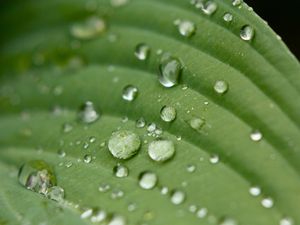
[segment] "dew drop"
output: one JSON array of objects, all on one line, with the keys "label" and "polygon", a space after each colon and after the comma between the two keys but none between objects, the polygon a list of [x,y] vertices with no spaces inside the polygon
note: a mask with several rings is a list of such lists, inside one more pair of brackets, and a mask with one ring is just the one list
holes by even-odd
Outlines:
[{"label": "dew drop", "polygon": [[94,143],[96,141],[96,137],[92,136],[90,138],[89,136],[89,141],[90,143]]},{"label": "dew drop", "polygon": [[293,225],[294,223],[292,219],[287,217],[283,218],[280,220],[280,221],[279,225]]},{"label": "dew drop", "polygon": [[106,192],[110,190],[111,188],[109,184],[105,183],[104,183],[100,185],[98,189],[100,192]]},{"label": "dew drop", "polygon": [[140,174],[139,179],[139,186],[142,188],[147,190],[152,189],[156,186],[158,179],[156,174],[152,172],[147,172],[149,171],[145,172],[144,172]]},{"label": "dew drop", "polygon": [[231,22],[233,18],[233,15],[230,13],[225,13],[223,16],[223,20],[226,22]]},{"label": "dew drop", "polygon": [[174,23],[178,28],[179,33],[183,36],[188,37],[190,37],[195,34],[196,30],[196,27],[194,23],[188,20],[175,20]]},{"label": "dew drop", "polygon": [[126,225],[126,222],[124,217],[118,215],[114,215],[107,225]]},{"label": "dew drop", "polygon": [[191,213],[196,213],[197,211],[197,206],[195,205],[190,205],[189,208],[188,208]]},{"label": "dew drop", "polygon": [[191,164],[192,165],[188,165],[186,168],[187,172],[191,173],[195,172],[196,168],[196,166]]},{"label": "dew drop", "polygon": [[209,15],[211,15],[217,10],[218,6],[215,2],[211,1],[207,1],[206,3],[201,6],[203,7],[200,7],[204,14]]},{"label": "dew drop", "polygon": [[93,212],[93,209],[89,208],[86,209],[81,213],[80,218],[82,219],[86,219],[92,216]]},{"label": "dew drop", "polygon": [[145,127],[146,123],[145,119],[142,117],[137,120],[136,121],[136,126],[137,128],[141,128]]},{"label": "dew drop", "polygon": [[79,111],[78,113],[78,117],[81,122],[88,123],[92,123],[96,121],[99,117],[99,115],[96,111],[92,102],[88,101],[81,106]]},{"label": "dew drop", "polygon": [[162,195],[166,195],[169,191],[168,187],[165,187],[165,186],[161,188],[160,192]]},{"label": "dew drop", "polygon": [[237,221],[231,218],[226,218],[228,217],[225,218],[224,217],[221,221],[219,225],[238,225]]},{"label": "dew drop", "polygon": [[232,3],[233,6],[240,6],[242,2],[242,0],[233,0]]},{"label": "dew drop", "polygon": [[110,152],[115,158],[122,159],[127,159],[131,157],[137,153],[140,147],[141,143],[140,139],[138,135],[131,131],[125,130],[121,130],[119,131],[113,132],[108,142],[108,148]]},{"label": "dew drop", "polygon": [[178,190],[174,190],[173,192],[172,190],[171,197],[171,202],[176,205],[182,204],[184,202],[185,198],[185,193],[182,191]]},{"label": "dew drop", "polygon": [[212,154],[209,160],[211,162],[209,163],[216,164],[219,162],[219,156],[217,154],[213,154],[213,156]]},{"label": "dew drop", "polygon": [[64,199],[65,192],[64,189],[58,186],[53,186],[49,188],[48,189],[46,195],[49,199],[59,202],[62,202]]},{"label": "dew drop", "polygon": [[136,58],[142,61],[147,60],[148,56],[149,58],[150,52],[150,47],[147,45],[143,43],[141,43],[137,45],[135,49],[134,56],[135,54]]},{"label": "dew drop", "polygon": [[176,109],[174,107],[170,106],[164,106],[161,108],[160,115],[161,119],[166,122],[173,122],[171,121],[175,120],[176,116]]},{"label": "dew drop", "polygon": [[250,135],[251,140],[257,142],[261,140],[263,136],[261,132],[257,130],[254,130]]},{"label": "dew drop", "polygon": [[256,186],[253,186],[249,188],[249,191],[250,195],[255,196],[259,196],[261,194],[261,190],[260,187]]},{"label": "dew drop", "polygon": [[58,153],[57,151],[59,157],[62,158],[66,156],[66,152],[61,149],[59,151],[58,149]]},{"label": "dew drop", "polygon": [[18,177],[19,183],[28,189],[45,195],[47,192],[48,188],[52,187],[52,186],[56,185],[56,178],[53,170],[45,161],[41,160],[32,160],[22,165],[19,171]]},{"label": "dew drop", "polygon": [[113,199],[118,199],[123,197],[124,196],[124,192],[122,190],[116,189],[114,190],[112,190],[111,197]]},{"label": "dew drop", "polygon": [[163,86],[168,88],[171,87],[175,86],[179,81],[182,69],[182,65],[180,61],[177,58],[169,56],[165,56],[164,58],[163,56],[159,64],[159,81]]},{"label": "dew drop", "polygon": [[272,208],[274,204],[274,202],[272,198],[269,197],[265,197],[267,198],[262,199],[261,203],[263,207],[268,208]]},{"label": "dew drop", "polygon": [[127,4],[129,0],[110,0],[111,5],[114,7],[119,7],[123,6]]},{"label": "dew drop", "polygon": [[223,94],[228,91],[228,86],[227,82],[222,80],[219,80],[215,82],[214,87],[215,92],[219,94]]},{"label": "dew drop", "polygon": [[175,152],[175,147],[172,141],[168,140],[157,140],[151,142],[148,147],[148,154],[151,159],[157,162],[163,162],[168,160],[174,156]]},{"label": "dew drop", "polygon": [[199,218],[203,218],[207,216],[208,212],[207,208],[200,208],[196,213],[197,217]]},{"label": "dew drop", "polygon": [[106,29],[106,24],[104,20],[96,17],[91,17],[84,22],[79,24],[76,24],[71,27],[71,31],[70,31],[72,35],[73,36],[78,39],[86,40],[94,38],[102,34]]},{"label": "dew drop", "polygon": [[91,218],[91,222],[95,223],[99,223],[103,221],[107,218],[107,214],[106,211],[99,209],[95,210],[93,210],[93,213]]},{"label": "dew drop", "polygon": [[189,123],[191,127],[192,128],[196,130],[200,130],[204,125],[205,124],[205,120],[201,118],[192,118]]},{"label": "dew drop", "polygon": [[73,126],[69,123],[64,123],[62,127],[62,129],[64,133],[68,133],[72,131],[73,130]]},{"label": "dew drop", "polygon": [[132,212],[136,210],[137,209],[137,205],[135,203],[131,203],[129,204],[128,205],[127,210],[130,212]]},{"label": "dew drop", "polygon": [[89,162],[90,164],[92,160],[92,156],[88,154],[87,153],[84,157],[83,161],[88,164]]},{"label": "dew drop", "polygon": [[253,38],[254,34],[254,30],[251,26],[247,25],[246,25],[242,27],[240,31],[240,35],[241,39],[246,40],[244,41],[249,41]]},{"label": "dew drop", "polygon": [[138,94],[138,90],[137,87],[136,87],[132,85],[128,85],[123,88],[122,98],[127,101],[132,101],[136,98]]},{"label": "dew drop", "polygon": [[128,176],[129,172],[128,168],[125,166],[118,164],[120,165],[115,166],[113,170],[115,176],[119,178],[123,178]]}]

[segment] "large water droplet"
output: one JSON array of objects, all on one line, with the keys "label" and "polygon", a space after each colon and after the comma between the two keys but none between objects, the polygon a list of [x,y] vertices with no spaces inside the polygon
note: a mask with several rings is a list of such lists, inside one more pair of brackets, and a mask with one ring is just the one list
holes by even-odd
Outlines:
[{"label": "large water droplet", "polygon": [[132,101],[136,98],[138,94],[138,90],[137,87],[136,87],[132,85],[128,85],[124,87],[122,95],[122,98],[127,101]]},{"label": "large water droplet", "polygon": [[272,208],[274,204],[274,202],[272,198],[268,197],[264,198],[261,200],[261,202],[262,206],[266,208]]},{"label": "large water droplet", "polygon": [[215,82],[214,87],[215,92],[219,94],[223,94],[228,91],[228,86],[227,82],[222,80],[219,80]]},{"label": "large water droplet", "polygon": [[62,202],[64,200],[64,196],[65,194],[64,189],[58,186],[53,186],[49,188],[48,189],[46,195],[49,199],[59,202]]},{"label": "large water droplet", "polygon": [[23,164],[19,171],[18,178],[20,184],[21,184],[28,189],[45,195],[50,187],[56,185],[56,178],[54,174],[53,170],[45,161],[41,160],[33,160]]},{"label": "large water droplet", "polygon": [[150,189],[154,188],[156,186],[158,179],[156,174],[152,172],[147,172],[149,171],[145,172],[144,172],[140,174],[139,179],[139,185],[141,188],[149,190]]},{"label": "large water droplet", "polygon": [[211,162],[209,163],[216,164],[219,162],[219,156],[216,154],[212,154],[210,157],[209,161]]},{"label": "large water droplet", "polygon": [[176,205],[182,204],[184,202],[185,198],[185,193],[182,191],[178,190],[174,190],[173,192],[172,190],[171,197],[171,202]]},{"label": "large water droplet", "polygon": [[92,123],[96,121],[99,117],[99,115],[96,111],[94,107],[94,105],[91,101],[87,101],[81,106],[79,111],[78,113],[78,117],[81,122],[88,123]]},{"label": "large water droplet", "polygon": [[73,25],[71,28],[71,34],[76,38],[85,40],[87,39],[91,39],[96,37],[103,33],[106,29],[106,25],[105,21],[99,18],[95,17],[90,17],[92,18],[87,19],[84,23],[78,24]]},{"label": "large water droplet", "polygon": [[140,147],[141,143],[140,139],[138,135],[131,131],[125,130],[120,130],[122,131],[117,131],[113,133],[108,142],[108,148],[111,154],[115,157],[119,159],[127,159],[131,157],[136,154]]},{"label": "large water droplet", "polygon": [[240,6],[242,2],[242,0],[232,0],[232,5],[235,6]]},{"label": "large water droplet", "polygon": [[254,33],[255,33],[253,28],[251,26],[247,25],[246,25],[242,27],[240,31],[240,36],[243,40],[248,41],[249,41],[254,37]]},{"label": "large water droplet", "polygon": [[259,196],[261,194],[261,190],[260,187],[256,186],[253,186],[249,188],[249,193],[253,196]]},{"label": "large water droplet", "polygon": [[118,215],[114,215],[110,221],[109,221],[108,225],[126,225],[126,221],[124,217]]},{"label": "large water droplet", "polygon": [[279,225],[294,225],[294,223],[292,219],[287,217],[283,218],[280,220],[280,221]]},{"label": "large water droplet", "polygon": [[219,224],[220,225],[238,225],[237,221],[231,218],[225,217],[227,218],[223,218]]},{"label": "large water droplet", "polygon": [[136,57],[140,60],[145,60],[149,57],[150,51],[150,47],[147,45],[143,43],[137,45],[134,53]]},{"label": "large water droplet", "polygon": [[211,1],[207,1],[206,3],[201,6],[203,7],[200,7],[204,14],[208,15],[212,15],[217,9],[218,5],[215,2]]},{"label": "large water droplet", "polygon": [[174,120],[175,120],[176,116],[176,109],[174,107],[170,106],[163,106],[160,112],[160,116],[162,120],[166,122],[170,122]]},{"label": "large water droplet", "polygon": [[231,22],[233,18],[233,15],[230,13],[225,13],[223,16],[223,20],[226,22]]},{"label": "large water droplet", "polygon": [[174,23],[178,28],[179,33],[183,36],[187,37],[191,37],[194,33],[195,35],[196,28],[195,24],[192,22],[188,20],[175,20]]},{"label": "large water droplet", "polygon": [[174,156],[175,152],[175,148],[173,142],[169,140],[158,140],[151,142],[148,147],[148,154],[152,160],[159,162],[163,162],[168,160],[169,159]]},{"label": "large water droplet", "polygon": [[169,56],[165,56],[164,58],[163,56],[159,64],[159,82],[165,87],[172,87],[178,84],[180,77],[182,68],[182,64],[181,63],[177,58]]},{"label": "large water droplet", "polygon": [[118,165],[114,167],[113,171],[115,176],[120,178],[127,177],[129,173],[129,171],[127,167],[119,164]]},{"label": "large water droplet", "polygon": [[256,130],[254,130],[250,135],[251,140],[257,142],[261,140],[263,135],[262,134],[260,131]]}]

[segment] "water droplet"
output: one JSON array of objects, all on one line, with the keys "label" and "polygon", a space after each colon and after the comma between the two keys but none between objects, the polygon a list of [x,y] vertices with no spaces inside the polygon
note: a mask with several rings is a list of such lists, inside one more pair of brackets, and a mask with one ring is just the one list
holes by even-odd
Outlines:
[{"label": "water droplet", "polygon": [[114,215],[107,225],[126,225],[126,222],[124,217],[118,215]]},{"label": "water droplet", "polygon": [[233,15],[230,13],[225,13],[223,16],[223,20],[226,22],[231,22],[233,18]]},{"label": "water droplet", "polygon": [[120,165],[115,166],[113,170],[115,176],[119,178],[123,178],[128,176],[129,172],[128,168],[124,166],[119,164]]},{"label": "water droplet", "polygon": [[86,209],[81,213],[80,218],[82,219],[86,219],[92,216],[93,212],[93,209],[92,208],[88,208]]},{"label": "water droplet", "polygon": [[105,21],[99,18],[95,17],[88,18],[84,23],[72,25],[70,33],[76,38],[84,40],[91,39],[96,37],[102,34],[106,29],[106,25]]},{"label": "water droplet", "polygon": [[148,123],[147,130],[149,133],[155,132],[156,128],[157,128],[155,123],[150,123],[149,125]]},{"label": "water droplet", "polygon": [[190,205],[189,208],[188,208],[191,213],[196,213],[198,207],[195,205]]},{"label": "water droplet", "polygon": [[55,185],[56,185],[56,178],[53,170],[45,161],[41,160],[32,160],[22,165],[19,171],[18,177],[19,183],[28,189],[42,194],[46,194],[48,189],[49,188]]},{"label": "water droplet", "polygon": [[96,111],[92,102],[88,101],[81,106],[79,111],[78,113],[78,117],[81,122],[88,123],[92,123],[96,121],[99,117],[99,115]]},{"label": "water droplet", "polygon": [[62,158],[66,156],[66,152],[61,149],[59,150],[58,151],[58,155],[61,159]]},{"label": "water droplet", "polygon": [[145,127],[146,123],[145,119],[143,117],[139,118],[136,122],[136,126],[137,128],[141,128]]},{"label": "water droplet", "polygon": [[91,155],[87,154],[83,157],[85,158],[82,160],[86,163],[91,163],[92,159]]},{"label": "water droplet", "polygon": [[69,123],[64,123],[62,127],[63,132],[66,133],[71,132],[73,128],[73,126]]},{"label": "water droplet", "polygon": [[261,140],[262,138],[262,133],[260,131],[256,130],[254,130],[250,135],[251,140],[257,142]]},{"label": "water droplet", "polygon": [[294,223],[292,219],[287,217],[283,218],[280,220],[280,221],[279,225],[293,225]]},{"label": "water droplet", "polygon": [[142,61],[147,59],[149,57],[150,51],[150,47],[147,45],[143,43],[139,44],[136,47],[134,54],[137,58],[137,59],[142,60]]},{"label": "water droplet", "polygon": [[53,186],[49,188],[48,189],[46,195],[49,199],[59,202],[62,202],[64,200],[64,196],[65,194],[64,189],[58,186]]},{"label": "water droplet", "polygon": [[110,190],[111,188],[109,184],[104,183],[100,185],[98,189],[100,192],[106,192]]},{"label": "water droplet", "polygon": [[188,165],[186,169],[187,171],[187,172],[191,173],[195,172],[196,168],[196,166],[194,165]]},{"label": "water droplet", "polygon": [[160,191],[162,195],[166,195],[169,191],[168,187],[164,187],[166,186],[162,187]]},{"label": "water droplet", "polygon": [[272,208],[274,204],[274,202],[272,198],[269,197],[265,197],[267,198],[262,199],[261,203],[263,207],[268,208]]},{"label": "water droplet", "polygon": [[70,161],[69,161],[65,163],[65,166],[68,168],[72,167],[73,163]]},{"label": "water droplet", "polygon": [[259,196],[261,194],[261,190],[260,187],[256,186],[253,186],[249,188],[249,193],[253,196]]},{"label": "water droplet", "polygon": [[242,2],[242,0],[233,0],[232,3],[233,6],[240,6]]},{"label": "water droplet", "polygon": [[163,106],[160,112],[160,116],[162,120],[166,122],[170,122],[174,120],[175,120],[176,116],[176,109],[174,107],[170,106]]},{"label": "water droplet", "polygon": [[215,82],[214,87],[215,92],[219,94],[223,94],[228,91],[228,86],[227,82],[222,80],[219,80]]},{"label": "water droplet", "polygon": [[190,120],[190,124],[191,128],[192,128],[199,131],[204,125],[205,124],[205,120],[201,118],[193,118]]},{"label": "water droplet", "polygon": [[226,218],[228,217],[224,218],[221,220],[220,225],[238,225],[237,221],[231,218]]},{"label": "water droplet", "polygon": [[188,37],[190,37],[195,34],[196,30],[196,27],[194,23],[188,20],[175,20],[174,23],[178,28],[179,33],[183,36]]},{"label": "water droplet", "polygon": [[203,218],[207,216],[208,212],[207,208],[200,208],[197,212],[196,214],[198,218]]},{"label": "water droplet", "polygon": [[93,213],[91,218],[91,222],[95,223],[99,223],[103,221],[107,218],[107,214],[106,211],[99,209],[95,209],[97,210],[93,210]]},{"label": "water droplet", "polygon": [[175,86],[179,81],[182,69],[182,65],[180,61],[177,58],[169,56],[164,56],[166,57],[162,57],[162,58],[159,65],[159,81],[163,86],[168,88],[171,87]]},{"label": "water droplet", "polygon": [[185,193],[182,191],[178,190],[174,190],[173,192],[172,190],[171,197],[171,202],[176,205],[178,205],[184,202],[185,198]]},{"label": "water droplet", "polygon": [[138,90],[137,87],[136,87],[132,85],[128,85],[124,87],[122,95],[122,98],[127,101],[132,101],[136,98],[138,94]]},{"label": "water droplet", "polygon": [[137,209],[137,205],[135,203],[131,203],[129,204],[128,205],[127,210],[130,212],[132,212],[136,210]]},{"label": "water droplet", "polygon": [[203,7],[200,7],[204,14],[208,15],[212,15],[217,9],[218,5],[215,2],[211,1],[207,1],[206,3],[201,6]]},{"label": "water droplet", "polygon": [[96,137],[92,136],[90,138],[89,136],[89,141],[90,143],[94,143],[96,141]]},{"label": "water droplet", "polygon": [[240,33],[241,40],[242,39],[246,41],[250,41],[253,38],[254,34],[255,33],[253,28],[251,27],[252,26],[246,25],[242,27]]},{"label": "water droplet", "polygon": [[111,5],[114,7],[119,7],[123,6],[127,4],[129,0],[110,0]]},{"label": "water droplet", "polygon": [[124,192],[123,191],[118,189],[114,189],[113,191],[112,189],[111,198],[114,199],[118,199],[123,197],[124,196]]},{"label": "water droplet", "polygon": [[148,154],[152,160],[159,162],[163,162],[168,160],[175,155],[175,148],[173,142],[169,140],[157,140],[151,142],[148,147]]},{"label": "water droplet", "polygon": [[211,162],[209,163],[216,164],[219,162],[219,156],[216,154],[212,154],[209,160]]},{"label": "water droplet", "polygon": [[122,131],[117,131],[113,133],[108,142],[108,148],[111,154],[115,157],[119,159],[127,159],[131,157],[136,154],[140,147],[141,143],[139,136],[131,131],[125,130],[120,130]]},{"label": "water droplet", "polygon": [[149,171],[145,172],[144,172],[140,174],[139,179],[139,186],[142,188],[147,190],[152,189],[156,186],[158,179],[156,174],[152,172],[147,172]]}]

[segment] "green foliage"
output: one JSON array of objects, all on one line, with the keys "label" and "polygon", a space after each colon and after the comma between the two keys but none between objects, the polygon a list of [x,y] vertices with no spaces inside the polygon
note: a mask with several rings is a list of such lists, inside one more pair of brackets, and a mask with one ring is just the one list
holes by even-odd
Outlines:
[{"label": "green foliage", "polygon": [[[127,224],[171,225],[200,224],[288,225],[300,223],[300,148],[300,64],[276,35],[244,2],[234,7],[230,0],[214,0],[218,8],[208,16],[213,6],[198,0],[198,8],[187,0],[132,0],[118,7],[113,5],[124,1],[92,0],[57,0],[45,1],[27,0],[2,3],[0,11],[0,25],[2,30],[0,50],[0,179],[0,224],[93,224],[90,218],[81,218],[86,209],[97,208],[105,210],[111,218],[125,218]],[[46,193],[40,194],[26,189],[26,176],[19,184],[18,171],[23,164],[32,165],[33,160],[44,160],[54,171],[58,185],[65,190],[65,201],[52,201]],[[108,148],[109,139],[115,130],[126,130],[139,136],[141,142],[134,142],[135,147],[141,145],[137,154],[125,160],[113,157]],[[147,154],[149,144],[158,138],[173,141],[176,155],[164,155],[165,162],[156,162]],[[139,178],[145,170],[157,174],[157,183],[153,189],[145,190],[139,186]],[[82,106],[86,101],[91,101],[97,113],[91,121],[85,120]],[[174,87],[166,88],[159,82],[158,73],[168,73],[169,78],[174,80]],[[136,88],[132,102],[122,99],[123,89],[129,85]],[[186,195],[184,201],[176,206],[170,197],[177,189]],[[128,168],[128,176],[119,178],[114,175],[118,163]],[[248,192],[253,185],[261,188],[261,195],[254,197]],[[140,44],[144,44],[145,60],[135,52]],[[135,122],[142,117],[146,120],[146,127],[138,128]],[[163,106],[170,106],[166,112],[162,120],[160,113]],[[232,15],[232,21],[226,21],[222,18],[227,12]],[[151,122],[157,125],[156,133],[149,132]],[[44,177],[38,185],[50,184]],[[168,188],[168,194],[160,193],[164,186]],[[188,29],[180,27],[185,20]],[[105,185],[111,187],[106,192],[102,190]],[[166,60],[174,60],[169,68]],[[195,213],[193,205],[202,210]],[[116,221],[109,225],[122,225]]]}]

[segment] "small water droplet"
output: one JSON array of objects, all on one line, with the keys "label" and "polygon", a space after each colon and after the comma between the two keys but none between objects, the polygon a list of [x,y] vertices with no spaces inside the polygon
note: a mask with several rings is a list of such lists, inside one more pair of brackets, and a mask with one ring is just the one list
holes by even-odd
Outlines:
[{"label": "small water droplet", "polygon": [[144,172],[140,174],[139,179],[139,186],[142,188],[147,190],[152,189],[156,186],[158,179],[156,174],[152,172],[146,171],[148,172]]},{"label": "small water droplet", "polygon": [[132,101],[136,98],[138,94],[138,90],[137,87],[136,87],[132,85],[128,85],[123,88],[122,98],[127,101]]},{"label": "small water droplet", "polygon": [[209,161],[211,162],[209,163],[216,164],[219,162],[219,156],[216,154],[212,154],[210,157]]},{"label": "small water droplet", "polygon": [[113,191],[112,189],[111,198],[114,199],[118,199],[123,197],[124,196],[124,192],[122,190],[118,189],[114,189]]},{"label": "small water droplet", "polygon": [[99,209],[94,209],[93,212],[92,216],[90,220],[91,220],[91,222],[95,223],[99,223],[103,221],[107,218],[107,214],[106,211]]},{"label": "small water droplet", "polygon": [[197,217],[199,218],[203,218],[207,216],[208,212],[207,208],[200,208],[196,213]]},{"label": "small water droplet", "polygon": [[168,88],[171,87],[175,86],[179,81],[182,69],[182,65],[180,61],[177,58],[169,56],[165,56],[164,58],[163,56],[159,64],[159,81],[163,86]]},{"label": "small water droplet", "polygon": [[69,123],[64,123],[62,127],[63,132],[66,133],[71,132],[73,130],[73,126]]},{"label": "small water droplet", "polygon": [[93,212],[93,209],[92,208],[88,208],[86,209],[81,213],[80,218],[82,219],[86,219],[92,216]]},{"label": "small water droplet", "polygon": [[120,7],[125,5],[130,1],[128,0],[110,0],[111,5],[114,7]]},{"label": "small water droplet", "polygon": [[274,204],[274,202],[272,198],[268,197],[264,198],[263,198],[261,202],[262,206],[266,208],[272,208]]},{"label": "small water droplet", "polygon": [[201,118],[193,118],[189,121],[191,122],[189,123],[191,127],[192,128],[199,131],[204,125],[205,124],[205,120]]},{"label": "small water droplet", "polygon": [[78,117],[81,122],[88,123],[92,123],[96,121],[99,117],[99,115],[96,111],[92,102],[88,101],[81,106],[79,111],[78,113]]},{"label": "small water droplet", "polygon": [[132,212],[136,210],[137,208],[137,207],[136,203],[131,203],[129,204],[128,205],[127,210],[130,212]]},{"label": "small water droplet", "polygon": [[89,138],[89,142],[92,143],[94,143],[96,141],[96,137],[94,136],[90,136]]},{"label": "small water droplet", "polygon": [[73,163],[70,161],[66,162],[65,163],[66,168],[68,168],[72,167]]},{"label": "small water droplet", "polygon": [[58,186],[54,186],[50,187],[47,191],[46,196],[50,199],[58,202],[62,202],[64,200],[64,196],[65,194],[64,189]]},{"label": "small water droplet", "polygon": [[178,20],[180,19],[176,20],[175,19],[174,23],[178,28],[179,33],[183,36],[188,37],[190,37],[195,34],[196,30],[196,27],[194,23],[188,20]]},{"label": "small water droplet", "polygon": [[191,213],[196,213],[198,208],[196,205],[190,205],[189,208],[188,208]]},{"label": "small water droplet", "polygon": [[57,152],[59,157],[62,158],[66,156],[66,152],[64,150],[60,149],[61,150],[57,150],[59,151]]},{"label": "small water droplet", "polygon": [[214,87],[215,92],[219,94],[223,94],[228,91],[228,86],[227,82],[222,80],[219,80],[215,82]]},{"label": "small water droplet", "polygon": [[134,55],[135,55],[137,59],[142,60],[142,61],[147,59],[149,57],[150,53],[150,47],[147,45],[143,43],[141,43],[137,45],[135,49]]},{"label": "small water droplet", "polygon": [[225,218],[224,218],[221,220],[219,225],[238,225],[237,221],[231,218],[227,217]]},{"label": "small water droplet", "polygon": [[211,15],[217,10],[218,6],[215,2],[211,1],[207,1],[206,3],[201,6],[203,7],[200,7],[204,14],[209,15]]},{"label": "small water droplet", "polygon": [[129,172],[128,168],[125,166],[118,164],[118,165],[114,167],[113,171],[115,176],[119,178],[123,178],[128,176]]},{"label": "small water droplet", "polygon": [[108,148],[110,152],[115,158],[122,159],[127,159],[131,157],[137,153],[140,147],[141,143],[140,139],[138,135],[131,131],[125,130],[120,130],[122,131],[117,131],[113,133],[108,142]]},{"label": "small water droplet", "polygon": [[233,6],[240,6],[242,4],[242,0],[233,0],[232,3]]},{"label": "small water droplet", "polygon": [[145,119],[142,117],[137,120],[136,121],[136,126],[137,128],[141,128],[145,127],[146,123]]},{"label": "small water droplet", "polygon": [[164,106],[161,108],[160,115],[161,119],[166,122],[173,122],[171,121],[175,120],[176,116],[176,109],[174,107],[170,106]]},{"label": "small water droplet", "polygon": [[171,197],[171,202],[176,205],[182,204],[184,202],[185,198],[185,193],[182,191],[178,190],[174,190],[173,192],[172,190]]},{"label": "small water droplet", "polygon": [[195,172],[196,168],[196,166],[191,164],[192,165],[188,165],[186,169],[187,171],[187,172],[191,173]]},{"label": "small water droplet", "polygon": [[262,138],[263,137],[261,132],[257,130],[254,130],[250,135],[251,140],[257,142],[261,140]]},{"label": "small water droplet", "polygon": [[280,220],[280,221],[279,225],[294,225],[294,223],[292,219],[287,217],[283,218]]},{"label": "small water droplet", "polygon": [[249,193],[253,196],[259,196],[261,194],[261,190],[260,187],[256,186],[253,186],[249,188]]},{"label": "small water droplet", "polygon": [[102,184],[101,183],[98,189],[100,192],[106,192],[110,190],[111,188],[109,184],[105,183]]},{"label": "small water droplet", "polygon": [[162,195],[166,195],[169,191],[168,187],[164,187],[166,186],[162,187],[160,191]]},{"label": "small water droplet", "polygon": [[91,155],[87,154],[83,157],[85,158],[82,160],[86,163],[91,163],[92,159]]},{"label": "small water droplet", "polygon": [[94,38],[102,34],[106,29],[106,24],[104,20],[96,17],[89,17],[85,22],[78,24],[73,25],[71,28],[71,33],[75,38],[85,40]]},{"label": "small water droplet", "polygon": [[226,22],[231,22],[233,18],[233,15],[230,13],[225,13],[223,16],[223,20]]},{"label": "small water droplet", "polygon": [[247,25],[246,25],[242,27],[240,31],[240,35],[241,39],[246,40],[244,41],[249,41],[254,37],[254,33],[255,33],[253,28],[251,26]]},{"label": "small water droplet", "polygon": [[174,156],[175,152],[175,147],[172,141],[168,140],[157,140],[151,142],[148,147],[148,154],[151,159],[157,162],[163,162],[168,160]]},{"label": "small water droplet", "polygon": [[28,189],[45,195],[47,192],[48,188],[52,187],[52,186],[56,185],[56,178],[53,170],[45,161],[41,160],[32,160],[22,165],[19,171],[18,177],[19,183]]}]

